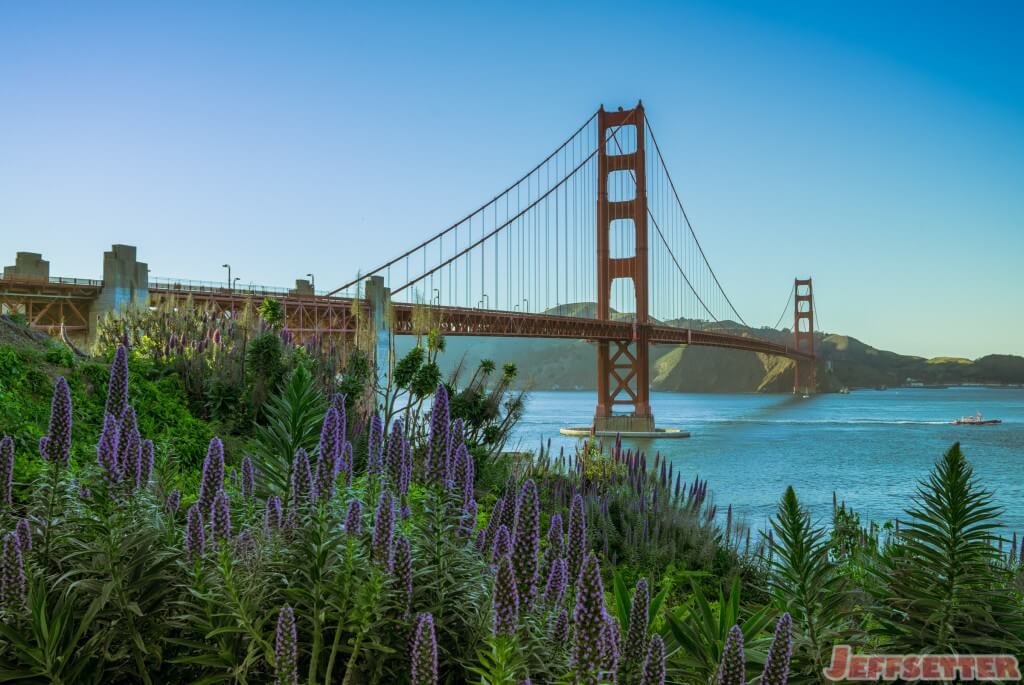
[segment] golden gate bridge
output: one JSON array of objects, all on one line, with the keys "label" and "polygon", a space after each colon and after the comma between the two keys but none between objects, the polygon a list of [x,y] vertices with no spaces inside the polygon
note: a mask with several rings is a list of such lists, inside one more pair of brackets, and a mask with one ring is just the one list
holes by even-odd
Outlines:
[{"label": "golden gate bridge", "polygon": [[[512,184],[461,219],[391,259],[322,295],[295,289],[278,291],[154,279],[148,281],[148,302],[188,299],[232,312],[255,296],[276,296],[283,304],[288,328],[296,337],[353,335],[361,315],[372,319],[378,339],[378,366],[384,365],[389,336],[424,334],[424,320],[444,335],[583,339],[596,343],[597,403],[593,427],[596,431],[646,432],[655,430],[649,387],[649,347],[654,344],[682,344],[736,349],[790,358],[794,363],[794,392],[810,392],[815,385],[814,308],[812,279],[796,279],[789,293],[793,317],[791,344],[747,325],[724,290],[693,229],[643,107],[639,102],[633,109],[598,110],[551,153]],[[0,302],[6,311],[23,311],[36,329],[60,326],[71,332],[89,330],[88,302],[103,290],[103,282],[48,278],[45,282],[6,274],[0,285]]]}]

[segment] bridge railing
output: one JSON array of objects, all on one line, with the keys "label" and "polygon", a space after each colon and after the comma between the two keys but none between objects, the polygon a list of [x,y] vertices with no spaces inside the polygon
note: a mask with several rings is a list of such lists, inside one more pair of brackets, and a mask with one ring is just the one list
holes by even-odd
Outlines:
[{"label": "bridge railing", "polygon": [[39,277],[21,274],[15,275],[6,275],[0,274],[0,281],[13,284],[39,284],[44,283],[58,285],[70,285],[96,287],[102,287],[104,281],[96,279],[90,279],[66,277]]},{"label": "bridge railing", "polygon": [[[253,295],[275,297],[299,297],[310,294],[300,292],[293,288],[255,284],[239,285],[233,288],[229,287],[226,282],[160,277],[149,277],[149,285],[151,289],[164,290],[171,290],[183,292],[248,295]],[[319,290],[315,292],[315,297],[328,297],[327,291]],[[347,293],[338,293],[333,297],[340,298],[348,297]]]}]

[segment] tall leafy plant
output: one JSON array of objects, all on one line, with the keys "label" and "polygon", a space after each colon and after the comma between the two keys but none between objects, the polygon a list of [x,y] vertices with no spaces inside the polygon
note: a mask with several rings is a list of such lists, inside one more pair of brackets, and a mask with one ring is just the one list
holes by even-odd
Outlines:
[{"label": "tall leafy plant", "polygon": [[998,652],[1019,652],[1024,645],[1021,640],[1024,611],[1020,596],[1009,589],[1010,574],[1001,563],[1001,556],[995,545],[1000,508],[994,505],[991,493],[979,487],[958,443],[948,450],[927,478],[919,484],[913,506],[906,511],[909,518],[881,567],[879,602],[874,612],[879,634],[895,648],[909,653]]},{"label": "tall leafy plant", "polygon": [[261,474],[260,487],[268,493],[283,495],[288,492],[291,463],[296,451],[302,448],[312,453],[317,444],[325,407],[323,395],[309,372],[301,364],[295,370],[281,392],[270,399],[265,408],[266,422],[258,427],[256,437],[256,454]]},{"label": "tall leafy plant", "polygon": [[842,610],[845,598],[844,581],[829,558],[829,542],[826,529],[812,525],[809,513],[800,503],[794,490],[790,485],[781,499],[778,510],[771,523],[774,534],[771,544],[772,556],[772,589],[778,604],[791,614],[797,638],[794,642],[794,671],[801,670],[817,681],[830,660],[829,654],[834,640],[839,634],[845,622]]}]

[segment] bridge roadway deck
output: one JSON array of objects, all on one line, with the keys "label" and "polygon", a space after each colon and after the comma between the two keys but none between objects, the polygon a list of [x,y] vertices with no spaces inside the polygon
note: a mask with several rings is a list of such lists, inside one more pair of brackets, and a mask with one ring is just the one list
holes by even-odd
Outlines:
[{"label": "bridge roadway deck", "polygon": [[[552,338],[620,341],[634,339],[636,332],[631,322],[607,321],[585,318],[449,307],[426,307],[442,334],[454,336],[517,337]],[[684,344],[745,350],[802,360],[813,360],[813,356],[798,351],[788,346],[738,334],[652,324],[649,328],[649,343],[654,344]],[[412,334],[416,332],[413,317],[414,306],[397,303],[393,305],[394,318],[393,329],[395,334]]]},{"label": "bridge roadway deck", "polygon": [[[634,339],[636,332],[631,322],[598,320],[587,318],[440,306],[418,305],[397,302],[392,305],[394,335],[411,335],[422,331],[424,319],[448,336],[510,337],[622,341]],[[343,335],[356,331],[355,314],[360,309],[369,312],[364,300],[354,308],[352,298],[292,295],[260,288],[249,290],[229,290],[225,288],[179,286],[153,283],[149,288],[152,301],[192,299],[196,303],[208,302],[222,309],[240,308],[255,297],[272,296],[279,298],[284,306],[288,328],[297,334]],[[743,350],[802,360],[814,358],[788,346],[738,334],[652,324],[648,329],[650,344],[685,344]],[[99,282],[80,279],[52,279],[49,283],[6,281],[0,295],[12,299],[30,299],[46,306],[47,301],[68,299],[86,303],[97,295],[101,286]],[[85,315],[71,316],[62,311],[61,319],[75,318],[74,329],[86,327]],[[31,322],[43,329],[41,318],[29,317]],[[44,322],[51,325],[60,323],[55,320]]]},{"label": "bridge roadway deck", "polygon": [[[635,336],[632,322],[604,321],[588,318],[394,302],[392,306],[393,318],[393,333],[397,335],[413,335],[423,331],[423,317],[446,336],[509,337],[600,340],[631,340]],[[347,297],[291,296],[282,299],[291,330],[297,333],[315,331],[327,335],[355,331],[353,300]],[[797,351],[789,346],[731,333],[652,324],[649,328],[649,343],[654,344],[685,344],[743,350],[802,360],[811,360],[815,357]],[[242,304],[251,293],[205,293],[191,290],[179,292],[165,286],[150,287],[151,293],[182,296],[189,295],[198,300],[212,295],[223,305],[229,302]],[[326,327],[316,322],[329,322]]]}]

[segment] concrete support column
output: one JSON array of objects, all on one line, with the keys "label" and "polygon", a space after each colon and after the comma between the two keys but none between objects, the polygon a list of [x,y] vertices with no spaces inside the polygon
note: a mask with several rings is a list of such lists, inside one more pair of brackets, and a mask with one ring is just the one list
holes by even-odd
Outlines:
[{"label": "concrete support column", "polygon": [[113,245],[111,250],[104,253],[103,270],[103,288],[92,305],[89,316],[89,339],[94,341],[98,330],[98,320],[109,312],[116,312],[131,308],[149,306],[148,281],[148,265],[137,261],[136,247],[128,245]]},{"label": "concrete support column", "polygon": [[[367,281],[365,288],[365,295],[370,307],[374,340],[374,357],[373,362],[376,370],[378,391],[383,391],[388,385],[390,379],[392,346],[391,344],[390,289],[385,287],[383,276],[371,276]],[[378,392],[378,402],[382,402],[382,398]]]},{"label": "concrete support column", "polygon": [[16,280],[36,280],[46,282],[49,278],[49,262],[43,259],[41,253],[17,252],[14,265],[5,266],[3,274],[5,279]]}]

